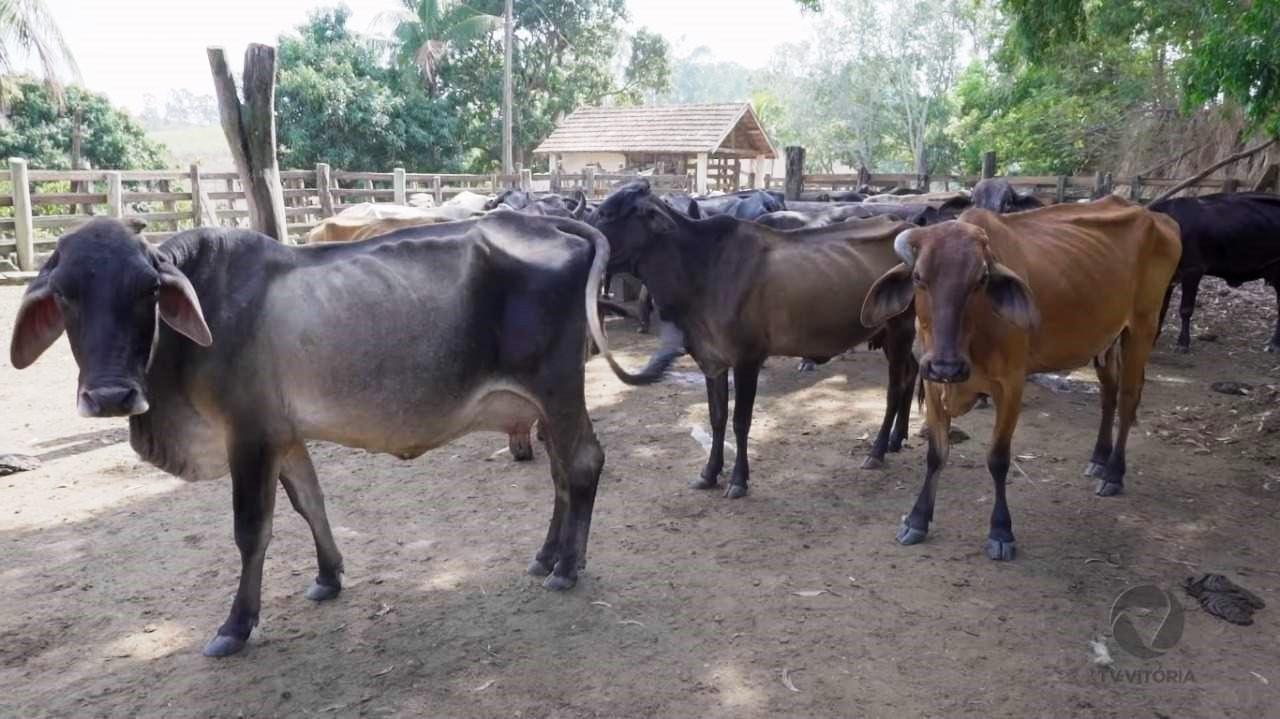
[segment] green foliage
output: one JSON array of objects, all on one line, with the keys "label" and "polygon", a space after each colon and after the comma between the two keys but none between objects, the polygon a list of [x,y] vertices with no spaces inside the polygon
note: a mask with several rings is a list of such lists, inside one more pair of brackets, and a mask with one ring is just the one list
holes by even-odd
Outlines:
[{"label": "green foliage", "polygon": [[[57,81],[65,70],[72,75],[78,75],[78,68],[70,50],[43,0],[0,0],[0,75],[9,75],[17,71],[24,56],[34,58],[51,88],[58,90]],[[10,86],[4,85],[0,91],[8,91]]]},{"label": "green foliage", "polygon": [[1189,102],[1196,104],[1213,103],[1220,94],[1242,104],[1251,122],[1274,136],[1280,136],[1280,0],[1255,0],[1242,11],[1239,3],[1234,0],[1205,0],[1197,6],[1202,33],[1183,65],[1183,76]]},{"label": "green foliage", "polygon": [[61,98],[47,85],[28,78],[8,78],[11,90],[0,131],[0,157],[24,157],[36,169],[71,169],[71,149],[73,130],[78,114],[82,141],[82,156],[92,167],[115,169],[154,169],[163,167],[163,147],[147,139],[143,129],[125,113],[112,107],[106,97],[75,86],[66,88]]},{"label": "green foliage", "polygon": [[630,54],[627,65],[623,73],[624,85],[615,93],[626,101],[636,104],[641,102],[645,93],[656,94],[668,90],[671,85],[672,67],[669,42],[659,34],[641,28],[630,40]]},{"label": "green foliage", "polygon": [[447,101],[428,96],[415,72],[387,67],[375,45],[351,32],[347,26],[350,11],[340,8],[317,12],[299,31],[299,36],[284,36],[279,41],[276,101],[279,156],[283,167],[309,167],[321,161],[346,170],[384,171],[397,166],[413,171],[438,171],[454,167],[459,160],[454,139],[455,124]]},{"label": "green foliage", "polygon": [[659,102],[676,104],[743,101],[753,93],[752,78],[760,73],[733,62],[715,60],[706,47],[699,47],[670,61],[670,86],[660,97]]}]

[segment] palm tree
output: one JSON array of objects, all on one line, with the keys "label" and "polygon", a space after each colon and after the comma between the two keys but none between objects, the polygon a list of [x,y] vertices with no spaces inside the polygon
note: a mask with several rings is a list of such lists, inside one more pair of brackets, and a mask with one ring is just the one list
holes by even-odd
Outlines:
[{"label": "palm tree", "polygon": [[502,17],[481,12],[458,0],[402,0],[403,8],[383,16],[392,22],[396,50],[402,63],[416,67],[425,89],[434,96],[438,88],[439,72],[446,59],[451,45],[466,43],[491,32],[501,25]]},{"label": "palm tree", "polygon": [[79,71],[73,56],[43,0],[0,0],[0,74],[10,75],[22,69],[21,64],[28,58],[35,59],[45,80],[55,89],[64,70],[72,76],[79,76]]}]

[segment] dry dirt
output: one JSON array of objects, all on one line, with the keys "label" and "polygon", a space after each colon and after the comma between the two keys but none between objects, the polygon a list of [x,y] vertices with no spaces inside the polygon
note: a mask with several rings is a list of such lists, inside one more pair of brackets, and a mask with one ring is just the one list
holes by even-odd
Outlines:
[{"label": "dry dirt", "polygon": [[[1013,563],[992,563],[981,552],[992,496],[983,456],[992,412],[980,409],[956,423],[974,438],[955,447],[941,486],[935,530],[923,546],[899,547],[892,538],[920,483],[924,457],[919,439],[881,471],[859,470],[860,456],[881,412],[884,359],[864,350],[802,376],[788,359],[772,360],[764,374],[753,433],[751,496],[736,502],[685,488],[705,458],[690,429],[707,423],[703,386],[685,359],[675,380],[653,388],[625,388],[597,358],[588,365],[589,401],[607,455],[585,577],[571,594],[551,594],[522,572],[547,526],[552,496],[543,450],[532,465],[510,463],[498,435],[474,435],[411,462],[320,444],[314,451],[348,573],[345,591],[335,602],[315,606],[301,596],[315,569],[307,528],[281,498],[267,565],[262,624],[244,655],[212,661],[198,652],[227,612],[239,565],[232,539],[229,482],[185,484],[140,463],[128,448],[124,422],[77,418],[73,398],[76,369],[64,340],[26,372],[0,367],[0,451],[39,454],[44,467],[0,480],[0,716],[467,716],[500,717],[888,716],[1151,717],[1280,715],[1280,522],[1279,356],[1261,353],[1274,311],[1272,294],[1256,285],[1232,291],[1213,281],[1204,288],[1197,331],[1219,333],[1217,342],[1196,342],[1191,356],[1171,354],[1168,332],[1153,359],[1140,422],[1130,445],[1128,495],[1100,500],[1081,473],[1097,427],[1097,396],[1028,387],[1009,493],[1021,555]],[[1172,589],[1188,605],[1182,642],[1157,660],[1138,660],[1108,641],[1119,675],[1096,674],[1089,641],[1107,637],[1109,607],[1122,589],[1145,582]],[[1204,614],[1176,588],[1184,576],[1222,571],[1270,602],[1251,628],[1229,625]],[[619,322],[610,330],[633,367],[652,344]],[[0,337],[8,338],[21,289],[0,287]],[[1217,395],[1208,386],[1223,379],[1253,385],[1248,396]]]}]

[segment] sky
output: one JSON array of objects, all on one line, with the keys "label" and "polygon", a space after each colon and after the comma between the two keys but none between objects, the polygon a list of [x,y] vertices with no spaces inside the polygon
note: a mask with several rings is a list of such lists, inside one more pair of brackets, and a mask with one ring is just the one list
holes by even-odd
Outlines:
[{"label": "sky", "polygon": [[[204,94],[213,92],[205,48],[214,45],[225,47],[234,71],[238,71],[244,47],[251,42],[274,43],[278,35],[299,25],[312,9],[336,4],[328,0],[110,0],[45,0],[77,59],[85,86],[108,95],[114,103],[136,113],[145,108],[145,96],[152,93],[161,103],[171,90],[181,88]],[[628,0],[633,27],[645,26],[668,37],[678,54],[705,45],[715,58],[734,61],[752,67],[763,66],[775,46],[804,38],[806,22],[792,0]],[[378,16],[400,5],[399,0],[346,0],[353,13],[351,26],[363,32],[375,29]]]}]

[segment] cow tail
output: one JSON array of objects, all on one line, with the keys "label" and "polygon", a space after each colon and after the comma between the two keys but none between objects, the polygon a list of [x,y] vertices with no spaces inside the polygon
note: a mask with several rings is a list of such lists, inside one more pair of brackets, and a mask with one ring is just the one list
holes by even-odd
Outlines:
[{"label": "cow tail", "polygon": [[[597,230],[581,223],[574,222],[576,228],[585,228],[590,233],[586,236],[593,241],[595,250],[585,289],[585,297],[587,317],[590,333],[601,354],[619,379],[629,385],[645,385],[654,383],[661,379],[679,354],[666,353],[658,355],[640,373],[631,373],[624,369],[613,356],[609,348],[606,334],[600,317],[599,304],[601,281],[609,262],[610,250],[607,238]],[[583,234],[579,231],[574,234]]]}]

